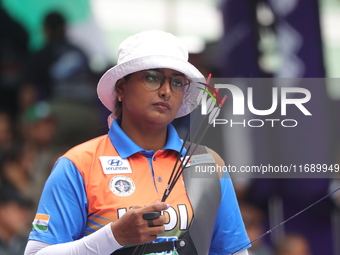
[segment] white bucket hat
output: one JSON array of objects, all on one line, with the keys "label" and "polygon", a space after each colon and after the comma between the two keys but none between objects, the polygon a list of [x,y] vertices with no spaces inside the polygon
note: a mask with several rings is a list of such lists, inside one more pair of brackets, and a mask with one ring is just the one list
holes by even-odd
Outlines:
[{"label": "white bucket hat", "polygon": [[205,82],[204,77],[198,69],[188,62],[188,51],[185,45],[178,38],[171,34],[163,31],[152,30],[139,33],[129,37],[120,44],[118,51],[118,58],[117,65],[108,70],[101,78],[98,84],[97,91],[99,98],[104,105],[111,111],[114,118],[115,110],[116,97],[115,86],[117,81],[127,75],[138,71],[155,68],[169,68],[181,72],[191,79],[191,83],[189,89],[184,95],[183,100],[176,118],[184,116],[188,114],[197,107],[197,97],[200,90],[196,87],[204,87],[196,81]]}]

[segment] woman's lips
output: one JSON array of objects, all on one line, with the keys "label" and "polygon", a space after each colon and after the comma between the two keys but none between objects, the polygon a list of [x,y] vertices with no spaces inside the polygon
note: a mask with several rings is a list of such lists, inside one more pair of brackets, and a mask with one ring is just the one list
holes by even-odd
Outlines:
[{"label": "woman's lips", "polygon": [[158,102],[154,104],[153,105],[162,110],[170,110],[170,105],[168,103],[162,102]]}]

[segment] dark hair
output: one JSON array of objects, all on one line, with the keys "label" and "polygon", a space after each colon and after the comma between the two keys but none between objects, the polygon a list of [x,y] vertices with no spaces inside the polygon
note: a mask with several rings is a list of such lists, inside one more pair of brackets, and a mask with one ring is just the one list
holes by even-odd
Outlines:
[{"label": "dark hair", "polygon": [[49,32],[49,36],[53,39],[63,39],[65,36],[66,32],[66,21],[64,16],[60,13],[56,11],[55,11],[48,13],[45,17],[43,22],[45,30],[48,30]]},{"label": "dark hair", "polygon": [[[115,112],[116,113],[114,113],[117,118],[121,118],[122,116],[122,102],[118,100],[118,94],[116,97],[115,104],[115,108],[114,106]],[[129,74],[125,76],[121,79],[123,79],[127,82],[130,78],[131,74]],[[116,86],[115,88],[117,88]]]}]

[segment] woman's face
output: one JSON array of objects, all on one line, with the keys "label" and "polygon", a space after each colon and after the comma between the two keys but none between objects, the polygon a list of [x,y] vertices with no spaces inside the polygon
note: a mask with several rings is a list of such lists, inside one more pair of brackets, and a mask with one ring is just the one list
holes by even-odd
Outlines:
[{"label": "woman's face", "polygon": [[[170,69],[154,69],[136,72],[132,74],[119,85],[117,84],[118,95],[122,98],[122,116],[124,121],[126,120],[143,125],[143,123],[148,124],[154,124],[164,126],[168,125],[176,116],[183,99],[183,93],[178,92],[174,93],[173,91],[177,89],[176,86],[180,86],[182,81],[185,81],[183,74],[177,71]],[[163,85],[158,89],[151,89],[149,85],[155,82],[157,76],[165,79]],[[173,76],[179,77],[178,81],[177,78],[172,79],[172,87],[171,89],[170,81]],[[149,87],[145,86],[148,82]]]}]

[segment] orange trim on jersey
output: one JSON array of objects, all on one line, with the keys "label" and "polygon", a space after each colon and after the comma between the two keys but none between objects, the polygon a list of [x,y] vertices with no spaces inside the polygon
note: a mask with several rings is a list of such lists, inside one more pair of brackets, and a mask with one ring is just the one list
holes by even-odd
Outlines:
[{"label": "orange trim on jersey", "polygon": [[[152,162],[154,173],[154,179],[153,179],[148,159],[139,152],[132,155],[128,159],[131,169],[131,173],[117,174],[105,174],[99,158],[100,156],[115,157],[120,156],[113,146],[107,134],[75,147],[66,153],[64,156],[73,162],[83,177],[88,201],[88,227],[92,230],[97,230],[111,221],[116,221],[118,217],[132,206],[138,205],[142,206],[154,203],[161,200],[168,180],[177,157],[177,152],[170,150],[159,151],[155,153]],[[187,230],[193,217],[193,211],[182,180],[178,182],[172,191],[166,202],[172,206],[165,213],[167,221],[166,228],[168,231],[164,234],[179,236]],[[134,191],[130,194],[131,190],[134,185]],[[85,233],[90,233],[89,228]],[[116,190],[124,190],[121,193]],[[127,196],[121,196],[116,194],[122,194]],[[124,192],[125,188],[129,192]],[[180,229],[184,227],[187,229]]]}]

